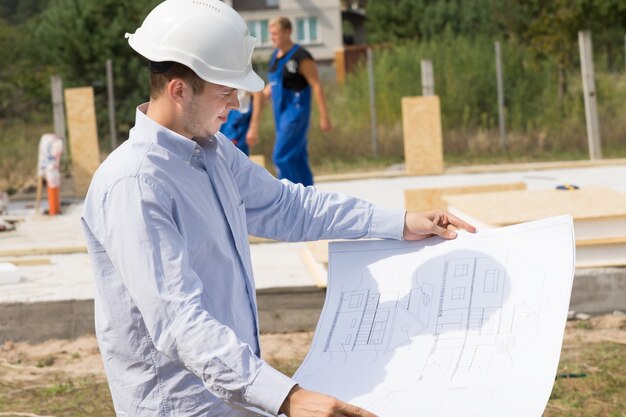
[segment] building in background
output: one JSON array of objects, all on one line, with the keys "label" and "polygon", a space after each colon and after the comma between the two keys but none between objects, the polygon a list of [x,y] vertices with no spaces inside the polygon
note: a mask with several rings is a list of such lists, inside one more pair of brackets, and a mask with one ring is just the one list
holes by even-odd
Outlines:
[{"label": "building in background", "polygon": [[312,54],[318,63],[332,63],[335,51],[343,46],[340,0],[228,0],[234,9],[238,11],[247,23],[252,35],[257,38],[257,46],[255,50],[253,60],[258,61],[268,61],[273,50],[269,35],[268,23],[271,19],[280,15],[290,18],[293,26],[293,41],[306,47]]},{"label": "building in background", "polygon": [[341,0],[341,13],[342,23],[343,39],[344,45],[362,45],[366,44],[366,33],[365,29],[366,11],[366,0]]},{"label": "building in background", "polygon": [[[344,80],[346,71],[355,66],[358,61],[364,57],[365,31],[365,14],[366,0],[223,0],[237,11],[247,23],[251,34],[258,40],[252,60],[258,63],[268,63],[273,49],[269,36],[269,21],[276,16],[286,16],[292,21],[293,29],[292,40],[306,47],[316,60],[321,79]],[[263,68],[256,68],[263,74]],[[352,45],[362,45],[353,49]]]}]

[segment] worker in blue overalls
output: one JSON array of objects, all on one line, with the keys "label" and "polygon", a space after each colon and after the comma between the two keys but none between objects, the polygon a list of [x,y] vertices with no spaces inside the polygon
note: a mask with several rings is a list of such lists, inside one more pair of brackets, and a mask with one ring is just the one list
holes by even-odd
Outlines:
[{"label": "worker in blue overalls", "polygon": [[250,147],[254,147],[258,143],[259,121],[260,113],[254,112],[253,108],[258,108],[263,104],[259,102],[264,99],[261,94],[252,94],[243,90],[237,90],[239,104],[239,108],[230,111],[226,122],[221,126],[220,130],[236,147],[249,156],[250,151]]},{"label": "worker in blue overalls", "polygon": [[279,17],[269,21],[269,32],[272,43],[275,48],[269,66],[269,82],[264,93],[272,98],[276,131],[273,159],[279,179],[285,178],[295,183],[301,183],[306,186],[313,184],[313,176],[308,162],[307,137],[310,122],[311,104],[311,92],[315,98],[318,107],[320,119],[320,130],[325,131],[331,130],[331,123],[329,119],[321,83],[319,79],[316,65],[309,51],[291,41],[292,25],[287,17]]}]

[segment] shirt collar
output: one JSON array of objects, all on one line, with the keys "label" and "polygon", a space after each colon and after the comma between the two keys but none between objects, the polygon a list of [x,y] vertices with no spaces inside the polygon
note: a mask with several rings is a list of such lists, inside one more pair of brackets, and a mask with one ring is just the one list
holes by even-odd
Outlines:
[{"label": "shirt collar", "polygon": [[204,150],[196,142],[181,135],[159,124],[146,115],[149,103],[144,103],[137,107],[136,114],[135,127],[144,140],[148,140],[165,149],[169,152],[186,162],[187,164],[196,165],[195,161],[199,161],[204,160]]}]

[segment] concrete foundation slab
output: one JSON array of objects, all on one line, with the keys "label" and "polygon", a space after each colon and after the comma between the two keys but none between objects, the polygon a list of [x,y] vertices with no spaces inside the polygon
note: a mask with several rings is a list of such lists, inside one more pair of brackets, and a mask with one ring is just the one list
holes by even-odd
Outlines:
[{"label": "concrete foundation slab", "polygon": [[[0,263],[20,258],[20,283],[0,285],[0,344],[7,340],[36,342],[52,338],[73,338],[93,331],[93,280],[80,229],[80,200],[76,200],[76,207],[64,207],[64,215],[56,216],[54,221],[41,217],[28,224],[21,223],[21,235],[3,231],[0,236]],[[538,171],[527,170],[511,172],[447,173],[443,175],[386,177],[323,182],[318,182],[318,188],[325,191],[340,192],[357,196],[384,207],[404,208],[404,189],[459,186],[515,182],[524,182],[529,189],[553,188],[557,184],[600,185],[626,193],[626,163],[612,165],[555,168]],[[299,253],[304,243],[265,243],[251,245],[254,272],[257,285],[261,332],[284,332],[314,329],[325,297],[325,290],[315,287],[315,283]],[[626,309],[626,268],[592,269],[577,270],[570,309],[593,314]],[[14,213],[26,217],[33,210],[20,201]],[[59,246],[69,249],[80,248],[72,253],[58,253]],[[31,253],[33,248],[39,249],[37,253]]]},{"label": "concrete foundation slab", "polygon": [[[53,338],[72,339],[94,331],[93,316],[93,300],[65,300],[59,301],[11,303],[0,303],[0,344],[10,340],[15,342],[24,341],[35,343]],[[279,333],[315,330],[325,299],[326,289],[314,286],[291,287],[258,289],[257,296],[261,333]],[[587,313],[592,315],[608,313],[617,310],[626,311],[626,268],[606,268],[602,269],[584,269],[576,271],[569,310]]]}]

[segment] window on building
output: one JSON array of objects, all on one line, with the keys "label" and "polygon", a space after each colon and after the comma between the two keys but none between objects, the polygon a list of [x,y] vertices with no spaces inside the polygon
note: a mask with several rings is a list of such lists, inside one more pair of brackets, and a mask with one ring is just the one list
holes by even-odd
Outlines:
[{"label": "window on building", "polygon": [[466,264],[456,264],[454,270],[454,276],[457,277],[466,277],[468,274],[468,265]]},{"label": "window on building", "polygon": [[268,20],[252,20],[248,22],[248,26],[251,36],[256,37],[256,46],[268,46],[272,44],[269,39],[268,28]]},{"label": "window on building", "polygon": [[317,43],[321,40],[319,35],[318,24],[318,17],[308,17],[304,18],[296,18],[296,35],[298,43],[305,44]]},{"label": "window on building", "polygon": [[274,9],[278,8],[278,0],[232,0],[232,6],[235,10],[240,11],[254,11],[270,9]]},{"label": "window on building", "polygon": [[465,297],[465,288],[463,287],[453,287],[452,289],[451,296],[451,300],[463,300]]},{"label": "window on building", "polygon": [[497,293],[499,290],[499,270],[496,269],[493,269],[485,271],[484,282],[484,293]]},{"label": "window on building", "polygon": [[352,295],[350,299],[349,308],[353,309],[356,308],[360,308],[362,304],[363,299],[363,295],[361,294],[354,294],[356,295]]}]

